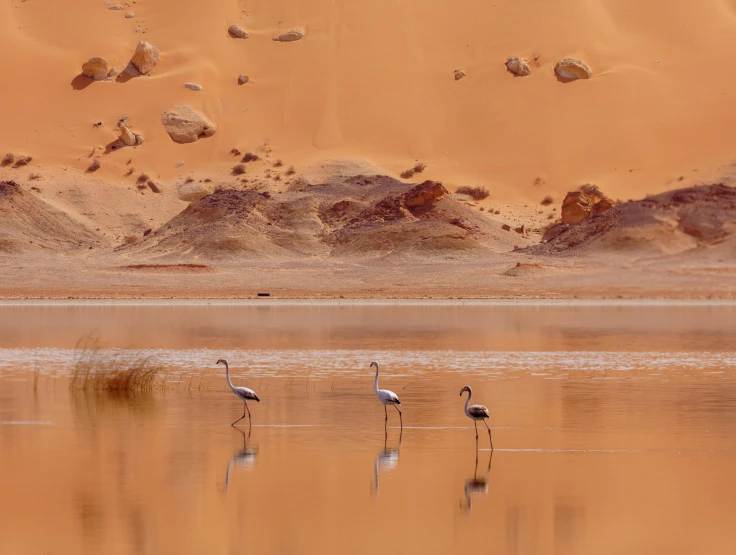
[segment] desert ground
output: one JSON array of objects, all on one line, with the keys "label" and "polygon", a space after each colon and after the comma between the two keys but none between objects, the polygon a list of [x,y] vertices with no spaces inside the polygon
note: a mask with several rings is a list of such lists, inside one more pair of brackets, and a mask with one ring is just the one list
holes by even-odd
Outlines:
[{"label": "desert ground", "polygon": [[723,66],[735,47],[736,3],[730,0],[682,1],[593,0],[470,2],[297,2],[158,0],[127,2],[96,0],[0,0],[0,47],[7,64],[0,77],[4,109],[0,129],[0,298],[248,298],[265,291],[275,297],[380,298],[588,297],[736,298],[736,192],[734,178],[736,77]]}]

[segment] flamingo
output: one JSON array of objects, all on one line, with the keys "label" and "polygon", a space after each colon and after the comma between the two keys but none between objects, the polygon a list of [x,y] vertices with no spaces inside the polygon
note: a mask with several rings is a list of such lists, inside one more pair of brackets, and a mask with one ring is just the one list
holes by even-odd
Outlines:
[{"label": "flamingo", "polygon": [[382,390],[378,388],[379,364],[375,361],[370,363],[370,367],[376,366],[376,372],[374,382],[374,390],[380,402],[384,405],[385,417],[385,426],[387,423],[387,411],[386,406],[391,405],[395,407],[400,416],[401,430],[403,434],[403,421],[402,414],[398,406],[401,405],[399,398],[395,393],[389,390]]},{"label": "flamingo", "polygon": [[470,386],[466,385],[460,391],[460,397],[464,392],[468,391],[468,396],[465,403],[464,411],[467,417],[474,421],[476,437],[476,445],[478,441],[477,421],[482,420],[488,431],[491,451],[493,447],[491,435],[491,431],[486,422],[486,419],[490,418],[489,410],[486,406],[480,405],[474,405],[468,406],[472,393]]},{"label": "flamingo", "polygon": [[229,367],[227,359],[219,359],[216,364],[224,363],[226,370],[226,378],[229,386],[235,395],[244,402],[244,412],[242,416],[230,425],[233,426],[245,417],[247,412],[249,420],[249,428],[251,425],[251,417],[250,412],[247,406],[247,400],[253,400],[257,402],[261,402],[257,395],[253,390],[243,387],[234,387],[229,376]]}]

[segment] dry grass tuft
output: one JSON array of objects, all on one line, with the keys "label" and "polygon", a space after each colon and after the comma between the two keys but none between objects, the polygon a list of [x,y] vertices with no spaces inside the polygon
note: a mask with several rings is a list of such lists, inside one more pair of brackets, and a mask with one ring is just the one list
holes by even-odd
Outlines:
[{"label": "dry grass tuft", "polygon": [[401,171],[400,177],[403,179],[409,179],[413,177],[415,173],[414,169],[409,169],[402,172]]},{"label": "dry grass tuft", "polygon": [[145,173],[146,172],[142,173],[138,176],[137,181],[139,183],[146,183],[149,181],[150,177]]},{"label": "dry grass tuft", "polygon": [[232,169],[232,175],[241,175],[245,173],[246,171],[246,167],[244,163],[240,163],[235,165]]},{"label": "dry grass tuft", "polygon": [[34,180],[38,180],[42,178],[42,175],[39,173],[31,173],[29,176],[29,180],[34,181]]},{"label": "dry grass tuft", "polygon": [[281,167],[283,166],[283,162],[281,159],[277,159],[273,164],[274,167]]},{"label": "dry grass tuft", "polygon": [[3,167],[13,164],[15,160],[15,155],[11,152],[5,154],[5,155],[0,163]]},{"label": "dry grass tuft", "polygon": [[96,157],[87,169],[87,173],[88,171],[90,173],[95,172],[101,168],[100,160]]},{"label": "dry grass tuft", "polygon": [[292,165],[286,170],[285,175],[290,176],[295,174],[296,172],[295,167]]},{"label": "dry grass tuft", "polygon": [[118,394],[127,394],[153,391],[164,372],[164,368],[156,362],[155,358],[146,354],[133,354],[126,352],[102,351],[97,340],[88,337],[78,342],[76,350],[76,357],[69,389],[79,391],[99,391]]},{"label": "dry grass tuft", "polygon": [[482,200],[486,198],[490,195],[489,191],[484,187],[478,187],[462,186],[457,189],[457,193],[467,195],[476,200]]},{"label": "dry grass tuft", "polygon": [[232,148],[231,150],[231,154],[235,156],[239,156],[241,153],[241,151],[237,148]]},{"label": "dry grass tuft", "polygon": [[28,165],[32,160],[32,156],[21,156],[16,159],[14,165],[13,163],[13,168],[16,168]]},{"label": "dry grass tuft", "polygon": [[414,173],[421,173],[426,169],[426,165],[422,162],[417,162],[413,168]]},{"label": "dry grass tuft", "polygon": [[194,182],[194,178],[190,176],[189,176],[185,179],[184,183],[186,184]]},{"label": "dry grass tuft", "polygon": [[256,154],[252,152],[246,152],[241,161],[244,163],[252,162],[260,160],[260,157]]},{"label": "dry grass tuft", "polygon": [[542,200],[540,204],[544,206],[548,206],[552,204],[554,201],[553,197],[549,195],[546,195]]}]

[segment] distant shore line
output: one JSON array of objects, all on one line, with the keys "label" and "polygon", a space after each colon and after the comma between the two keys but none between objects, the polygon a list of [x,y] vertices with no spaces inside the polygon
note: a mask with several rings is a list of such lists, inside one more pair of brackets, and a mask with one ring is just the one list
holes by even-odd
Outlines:
[{"label": "distant shore line", "polygon": [[625,307],[688,306],[736,306],[736,299],[640,298],[592,298],[588,299],[570,298],[491,298],[465,299],[435,298],[284,298],[267,297],[235,299],[225,298],[198,299],[186,298],[148,298],[132,299],[110,298],[90,298],[58,299],[48,298],[0,299],[0,307],[37,306],[178,306],[365,306],[532,306],[577,307],[618,306]]}]

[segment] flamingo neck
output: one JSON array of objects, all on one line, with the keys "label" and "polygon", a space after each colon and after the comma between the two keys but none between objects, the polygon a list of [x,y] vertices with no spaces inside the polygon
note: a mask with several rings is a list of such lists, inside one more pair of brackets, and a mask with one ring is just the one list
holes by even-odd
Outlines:
[{"label": "flamingo neck", "polygon": [[472,390],[468,389],[468,397],[466,398],[465,407],[464,409],[467,416],[468,413],[468,408],[469,404],[472,394]]},{"label": "flamingo neck", "polygon": [[229,374],[229,365],[227,361],[224,361],[226,369],[226,377],[228,384],[231,389],[231,390],[235,391],[235,389],[231,381]]},{"label": "flamingo neck", "polygon": [[374,382],[374,390],[377,394],[378,390],[378,381],[379,371],[379,367],[380,366],[376,365],[376,372]]}]

